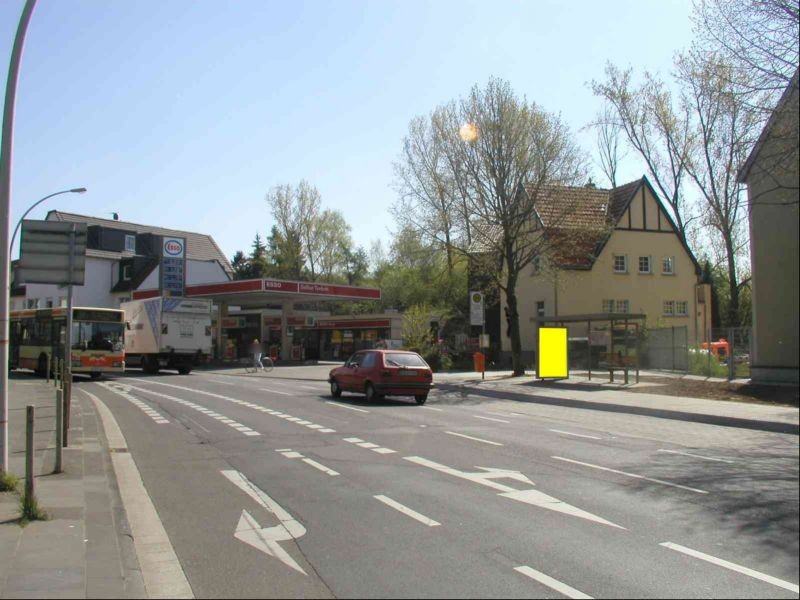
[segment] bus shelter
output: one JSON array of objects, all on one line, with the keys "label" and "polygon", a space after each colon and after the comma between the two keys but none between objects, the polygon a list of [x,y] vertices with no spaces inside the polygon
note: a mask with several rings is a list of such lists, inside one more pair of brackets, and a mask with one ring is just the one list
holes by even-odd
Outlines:
[{"label": "bus shelter", "polygon": [[612,382],[614,370],[625,370],[625,380],[627,384],[627,369],[634,370],[638,384],[641,355],[640,334],[646,322],[646,315],[639,313],[608,313],[544,316],[535,317],[537,347],[540,335],[539,330],[543,327],[567,327],[573,337],[568,337],[568,341],[581,341],[585,338],[581,335],[585,330],[586,350],[586,358],[571,356],[570,364],[577,366],[582,362],[587,368],[589,381],[593,370],[609,371]]},{"label": "bus shelter", "polygon": [[[225,356],[223,325],[238,317],[238,312],[230,313],[229,308],[233,306],[245,310],[276,308],[280,310],[280,360],[289,360],[293,359],[291,339],[293,336],[296,319],[293,313],[297,305],[310,304],[321,305],[345,302],[362,302],[366,300],[380,300],[382,292],[378,288],[271,279],[251,279],[192,285],[186,286],[185,296],[191,298],[208,298],[217,306],[216,333],[217,357]],[[160,295],[158,289],[137,290],[133,295],[133,299],[143,299]],[[263,326],[259,321],[259,329]]]}]

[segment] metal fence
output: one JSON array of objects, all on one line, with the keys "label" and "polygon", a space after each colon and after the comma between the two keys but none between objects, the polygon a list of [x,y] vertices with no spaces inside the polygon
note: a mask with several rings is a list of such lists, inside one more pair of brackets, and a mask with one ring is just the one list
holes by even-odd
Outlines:
[{"label": "metal fence", "polygon": [[642,332],[640,364],[640,368],[647,369],[669,370],[685,372],[689,371],[689,359],[688,326],[679,326],[677,327],[669,327],[648,329]]}]

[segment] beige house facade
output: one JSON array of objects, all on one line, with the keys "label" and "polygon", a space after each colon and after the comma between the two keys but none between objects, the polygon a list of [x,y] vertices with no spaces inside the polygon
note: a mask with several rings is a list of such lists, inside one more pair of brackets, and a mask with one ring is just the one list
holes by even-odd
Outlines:
[{"label": "beige house facade", "polygon": [[753,328],[751,362],[751,380],[757,383],[798,383],[800,376],[798,341],[800,334],[800,282],[799,241],[800,233],[798,203],[800,192],[800,177],[798,173],[798,116],[800,109],[798,86],[797,72],[773,113],[748,160],[739,175],[739,180],[747,184],[750,222],[750,245],[751,251]]},{"label": "beige house facade", "polygon": [[[537,318],[608,313],[647,315],[643,325],[649,328],[686,327],[690,346],[707,341],[711,325],[710,286],[697,283],[700,270],[696,260],[677,232],[676,227],[646,177],[638,180],[613,189],[600,189],[593,187],[558,187],[549,190],[545,201],[555,204],[566,201],[575,207],[576,221],[560,223],[559,229],[567,232],[571,226],[592,229],[597,233],[560,260],[541,258],[533,262],[520,277],[517,286],[523,354],[523,362],[534,365],[536,343]],[[589,335],[587,323],[570,323],[569,338],[587,339]],[[596,320],[592,325],[593,345],[611,325]],[[505,327],[501,327],[502,354],[510,353],[511,344]],[[541,224],[547,229],[546,216]],[[505,307],[505,297],[500,297]]]}]

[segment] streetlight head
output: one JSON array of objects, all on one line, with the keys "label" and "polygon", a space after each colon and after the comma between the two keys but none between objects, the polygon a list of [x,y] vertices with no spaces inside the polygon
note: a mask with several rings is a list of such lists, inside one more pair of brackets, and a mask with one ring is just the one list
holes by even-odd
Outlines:
[{"label": "streetlight head", "polygon": [[88,190],[86,188],[80,187],[82,188],[78,188],[70,189],[69,192],[74,193],[84,193]]}]

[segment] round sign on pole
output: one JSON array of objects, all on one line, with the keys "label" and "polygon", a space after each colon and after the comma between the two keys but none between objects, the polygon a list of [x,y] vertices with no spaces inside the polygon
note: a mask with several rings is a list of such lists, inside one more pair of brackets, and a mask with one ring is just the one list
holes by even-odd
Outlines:
[{"label": "round sign on pole", "polygon": [[470,292],[470,325],[483,326],[484,324],[484,303],[483,294],[478,291]]}]

